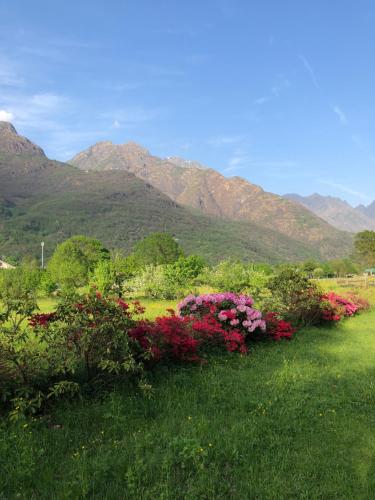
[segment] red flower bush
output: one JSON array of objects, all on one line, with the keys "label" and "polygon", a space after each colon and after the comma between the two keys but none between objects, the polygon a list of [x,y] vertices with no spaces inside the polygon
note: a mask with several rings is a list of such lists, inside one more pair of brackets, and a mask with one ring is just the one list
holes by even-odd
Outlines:
[{"label": "red flower bush", "polygon": [[201,360],[201,355],[212,347],[223,347],[229,352],[237,351],[242,353],[246,353],[247,349],[244,336],[239,331],[235,330],[228,331],[223,328],[222,324],[209,314],[201,318],[181,317],[173,314],[170,316],[156,318],[153,322],[145,320],[138,322],[137,326],[129,332],[129,336],[138,342],[141,347],[152,352],[154,359],[168,359],[186,361],[197,361]]},{"label": "red flower bush", "polygon": [[339,295],[334,292],[328,292],[326,295],[322,295],[321,299],[322,307],[322,320],[325,322],[338,322],[344,317],[351,317],[357,313],[360,309],[360,305],[355,304],[353,301],[348,298]]},{"label": "red flower bush", "polygon": [[270,312],[265,315],[266,327],[266,335],[273,339],[271,340],[279,341],[283,338],[287,339],[291,339],[294,334],[296,330],[289,322],[282,320],[276,312]]},{"label": "red flower bush", "polygon": [[367,310],[370,308],[370,303],[364,298],[358,295],[358,294],[354,292],[350,292],[346,294],[346,298],[351,302],[358,308],[358,312],[362,311]]}]

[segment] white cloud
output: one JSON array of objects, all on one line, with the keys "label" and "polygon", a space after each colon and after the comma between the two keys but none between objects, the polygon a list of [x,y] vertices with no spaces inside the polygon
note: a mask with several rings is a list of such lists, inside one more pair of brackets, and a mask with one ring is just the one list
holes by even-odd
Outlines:
[{"label": "white cloud", "polygon": [[0,110],[0,121],[10,122],[14,119],[14,115],[12,113],[5,110]]},{"label": "white cloud", "polygon": [[4,106],[11,115],[16,124],[24,127],[33,128],[54,128],[55,121],[55,117],[58,113],[69,109],[70,100],[64,96],[51,93],[42,93],[29,95],[21,94],[17,92],[8,92],[0,95],[0,106]]},{"label": "white cloud", "polygon": [[345,113],[339,106],[336,105],[332,107],[332,110],[336,115],[339,119],[342,125],[348,125],[349,122],[347,117]]},{"label": "white cloud", "polygon": [[305,69],[308,73],[314,86],[318,89],[320,88],[319,86],[315,72],[313,68],[307,59],[304,55],[300,55],[298,56],[302,63]]},{"label": "white cloud", "polygon": [[121,128],[121,124],[116,118],[112,124],[112,128],[117,129]]}]

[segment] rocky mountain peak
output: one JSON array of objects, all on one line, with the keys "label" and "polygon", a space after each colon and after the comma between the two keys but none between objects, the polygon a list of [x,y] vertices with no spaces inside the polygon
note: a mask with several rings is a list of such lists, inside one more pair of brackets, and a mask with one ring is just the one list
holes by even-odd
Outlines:
[{"label": "rocky mountain peak", "polygon": [[0,121],[0,152],[8,153],[13,154],[24,154],[41,156],[45,157],[44,151],[40,147],[36,145],[26,138],[18,134],[16,130],[12,124],[8,122]]}]

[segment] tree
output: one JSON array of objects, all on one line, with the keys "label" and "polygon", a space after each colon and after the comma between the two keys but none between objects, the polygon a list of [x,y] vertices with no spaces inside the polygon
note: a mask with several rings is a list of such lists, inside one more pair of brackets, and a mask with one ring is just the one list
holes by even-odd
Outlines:
[{"label": "tree", "polygon": [[109,260],[109,253],[98,240],[82,236],[74,236],[57,246],[55,251],[48,264],[48,271],[52,279],[58,283],[63,288],[71,289],[86,285],[88,281],[90,273],[93,272],[99,262]]},{"label": "tree", "polygon": [[176,261],[174,263],[167,266],[165,271],[170,280],[182,286],[186,286],[190,285],[193,281],[202,271],[205,265],[205,261],[202,257],[195,255],[191,255],[187,257],[181,257]]},{"label": "tree", "polygon": [[136,244],[134,252],[135,257],[139,261],[141,265],[150,265],[171,264],[184,255],[182,249],[174,238],[167,233],[156,232],[146,237]]},{"label": "tree", "polygon": [[354,245],[355,247],[356,253],[360,261],[366,265],[373,266],[375,265],[375,231],[364,230],[366,231],[359,232],[355,237]]}]

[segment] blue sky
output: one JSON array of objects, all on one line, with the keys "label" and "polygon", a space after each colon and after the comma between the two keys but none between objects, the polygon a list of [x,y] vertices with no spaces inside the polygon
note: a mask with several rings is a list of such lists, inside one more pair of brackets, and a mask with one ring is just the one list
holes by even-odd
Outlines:
[{"label": "blue sky", "polygon": [[65,160],[99,140],[118,142],[137,141],[161,157],[176,155],[199,161],[228,175],[239,175],[269,191],[281,194],[288,192],[329,194],[347,199],[351,204],[368,203],[375,199],[375,2],[371,0],[173,0],[64,0],[0,0],[0,118],[12,121],[20,132],[42,146],[50,157]]}]

